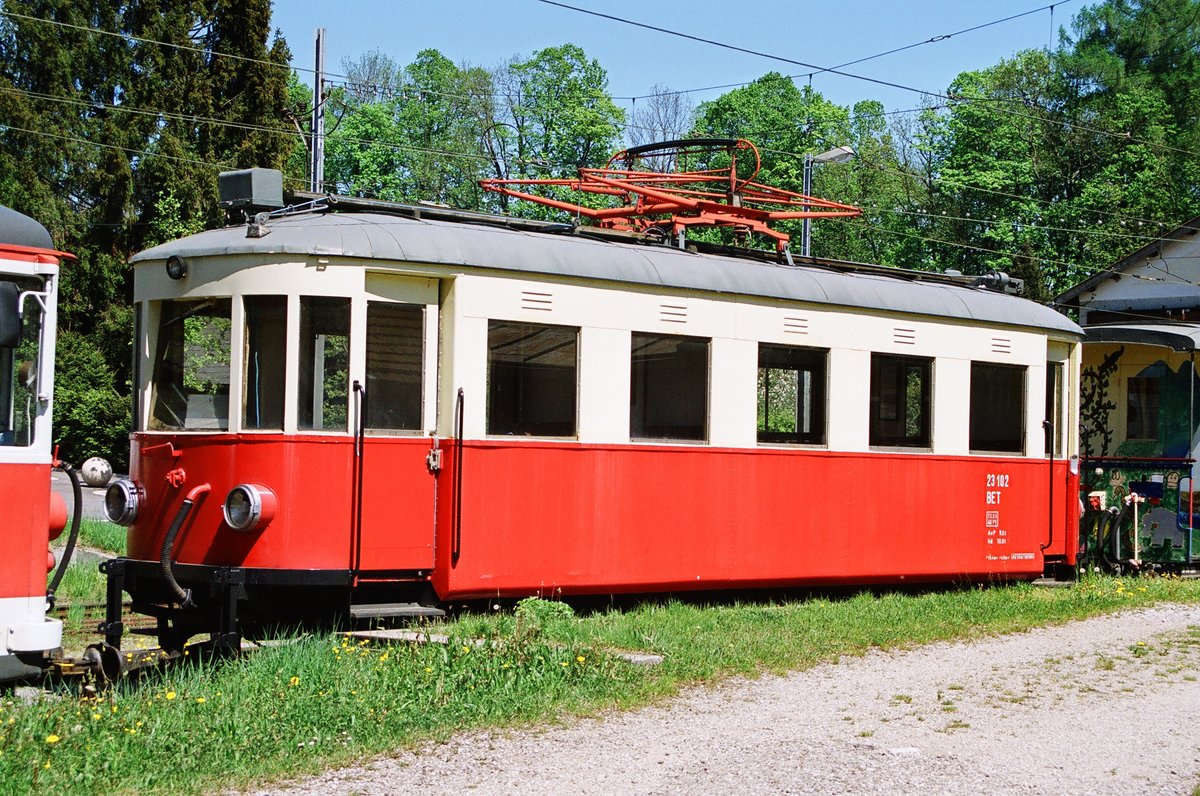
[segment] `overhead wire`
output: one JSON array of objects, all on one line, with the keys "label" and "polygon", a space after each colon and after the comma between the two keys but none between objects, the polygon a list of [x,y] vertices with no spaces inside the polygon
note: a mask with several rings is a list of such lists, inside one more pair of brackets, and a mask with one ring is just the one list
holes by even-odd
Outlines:
[{"label": "overhead wire", "polygon": [[[947,38],[1046,10],[1069,0],[967,28],[959,31],[861,58],[832,67],[822,67],[757,51],[640,23],[585,9],[554,0],[538,0],[546,4],[645,28],[759,56],[796,64],[818,70],[816,73],[831,73],[915,92],[928,96],[942,99],[952,103],[971,100],[966,98],[941,94],[841,71],[843,67],[863,62]],[[246,62],[305,71],[310,71],[272,61],[216,51],[210,49],[154,40],[129,34],[117,33],[94,27],[76,25],[55,20],[49,20],[0,9],[0,14],[14,18],[48,23],[71,29],[114,36],[138,42],[197,52],[212,57],[226,57]],[[189,119],[208,124],[216,124],[237,129],[247,129],[290,134],[290,131],[258,125],[221,120],[192,117],[164,112],[125,108],[121,106],[107,106],[117,110],[162,116],[168,118]],[[462,157],[490,160],[487,156],[470,153],[453,152],[364,139],[345,139],[351,142],[369,145],[381,145],[400,150],[453,157]],[[218,167],[222,166],[199,160],[157,154],[152,151],[146,151],[46,133],[45,135],[146,156],[160,157]],[[1024,200],[1044,201],[1031,197],[1005,193],[959,182],[952,182],[955,186],[972,190],[977,190]],[[1128,136],[1066,122],[1074,128],[1106,135],[1119,136],[1128,140]],[[1142,237],[1099,231],[1062,229],[1083,234],[1092,234],[1129,237]],[[1150,145],[1185,154],[1197,154],[1190,151],[1153,142],[1142,142]],[[49,101],[68,102],[83,105],[95,104],[43,95],[37,98]],[[1019,117],[1051,122],[1060,121],[1030,114],[1009,112]],[[883,115],[890,115],[926,111],[930,107],[887,112]],[[417,91],[468,98],[472,95],[455,95],[414,87]],[[1135,218],[1134,220],[1166,227],[1166,222]],[[1029,228],[1053,230],[1054,228],[1038,224],[1026,223]],[[1095,210],[1089,212],[1121,218],[1120,214]],[[15,130],[42,136],[41,132],[9,127]],[[965,218],[960,220],[983,224],[986,220]],[[540,161],[526,161],[531,165],[550,165]],[[625,129],[634,129],[636,125],[624,124]],[[925,175],[919,175],[909,174],[923,179]],[[32,96],[38,96],[32,92],[25,92]],[[350,77],[342,75],[332,75],[336,77]],[[934,106],[935,110],[945,106]],[[797,156],[797,153],[783,153]],[[1008,98],[990,98],[1004,100]]]},{"label": "overhead wire", "polygon": [[[824,73],[828,73],[951,102],[971,102],[973,98],[923,89],[877,78],[846,72],[836,67],[825,67],[782,56],[686,33],[573,5],[557,0],[536,0],[541,3],[635,27],[649,30],[733,51],[812,69]],[[1147,145],[1158,149],[1200,158],[1200,153],[1150,141],[1134,138],[1126,132],[1113,132],[1070,121],[1062,120],[1011,110],[997,109],[1018,118],[1039,121]],[[1006,98],[999,98],[1006,102],[1013,101]]]},{"label": "overhead wire", "polygon": [[[950,102],[1015,102],[1009,98],[974,98],[950,95],[842,71],[840,67],[825,67],[692,35],[591,10],[555,0],[537,0],[545,4],[708,44],[715,46],[813,69],[818,73],[829,73],[912,92]],[[0,9],[0,15],[29,21],[42,22],[77,30],[91,32],[218,57],[227,57],[253,63],[303,72],[315,71],[267,60],[221,52],[210,49],[160,41],[152,39],[27,15]],[[1008,110],[1002,111],[1021,118],[1040,121],[1143,144],[1159,149],[1199,157],[1200,153],[1154,142],[1133,138],[1124,132],[1113,132],[1068,121]],[[1047,6],[1027,13],[1032,13],[1052,7]],[[349,75],[329,75],[350,79]],[[1057,5],[1073,0],[1061,0]]]},{"label": "overhead wire", "polygon": [[[1052,13],[1056,5],[1063,5],[1074,0],[1058,0],[1057,3],[1046,5],[1023,12],[958,30],[951,33],[936,35],[924,40],[852,60],[814,72],[786,76],[790,79],[796,79],[802,77],[813,77],[831,70],[840,69],[930,44],[935,44],[963,34],[983,29],[1048,10]],[[733,88],[748,85],[754,81],[747,81],[711,87],[664,92],[662,94],[681,94],[696,93],[719,89]],[[635,100],[653,98],[654,94],[627,97],[623,96],[613,98]]]},{"label": "overhead wire", "polygon": [[1200,287],[1200,283],[1188,280],[1176,275],[1169,279],[1107,268],[1093,268],[1031,253],[1027,254],[998,249],[993,249],[960,241],[953,241],[912,232],[891,229],[840,218],[830,218],[840,224],[878,233],[908,238],[951,247],[1009,258],[1020,257],[1036,262],[1064,267],[1077,274],[1081,274],[1088,278],[1101,274],[1116,274],[1142,281],[1176,284]]}]

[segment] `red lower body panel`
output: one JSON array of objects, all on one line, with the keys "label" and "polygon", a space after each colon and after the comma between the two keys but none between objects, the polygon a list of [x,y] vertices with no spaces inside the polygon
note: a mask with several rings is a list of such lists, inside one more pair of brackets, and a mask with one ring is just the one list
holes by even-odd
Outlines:
[{"label": "red lower body panel", "polygon": [[[443,469],[435,476],[427,469],[428,438],[367,437],[360,469],[348,437],[247,435],[135,436],[134,474],[147,493],[142,515],[130,532],[130,557],[157,561],[165,533],[187,492],[203,482],[211,485],[181,533],[172,558],[180,563],[290,570],[352,570],[368,580],[430,578],[441,599],[770,586],[1036,578],[1049,558],[1070,564],[1075,553],[1077,480],[1062,460],[885,453],[863,454],[780,448],[750,450],[681,446],[592,445],[501,440],[465,442],[460,473],[453,441],[443,441]],[[270,487],[278,497],[279,511],[270,525],[248,534],[225,527],[220,508],[229,490],[241,482]]]},{"label": "red lower body panel", "polygon": [[[438,556],[433,585],[443,599],[543,593],[625,592],[758,586],[1034,578],[1043,572],[1045,556],[1073,552],[1075,493],[1066,463],[1039,459],[843,453],[774,449],[746,450],[681,447],[590,446],[467,442],[463,453],[460,527],[455,525],[452,472],[440,479]],[[1053,479],[1055,508],[1049,502]]]},{"label": "red lower body panel", "polygon": [[46,594],[48,553],[51,468],[48,464],[0,464],[0,531],[4,539],[3,555],[0,555],[0,598],[41,596]]}]

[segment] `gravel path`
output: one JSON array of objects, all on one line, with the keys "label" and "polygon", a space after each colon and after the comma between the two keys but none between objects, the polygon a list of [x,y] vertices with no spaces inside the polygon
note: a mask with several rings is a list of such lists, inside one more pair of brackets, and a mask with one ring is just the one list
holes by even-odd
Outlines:
[{"label": "gravel path", "polygon": [[717,687],[691,689],[662,706],[528,731],[467,733],[446,742],[265,790],[260,794],[555,794],[923,794],[1191,794],[1200,784],[1200,606],[1164,606],[1013,635],[968,642],[935,644],[904,652],[878,652],[782,677],[730,681]]}]

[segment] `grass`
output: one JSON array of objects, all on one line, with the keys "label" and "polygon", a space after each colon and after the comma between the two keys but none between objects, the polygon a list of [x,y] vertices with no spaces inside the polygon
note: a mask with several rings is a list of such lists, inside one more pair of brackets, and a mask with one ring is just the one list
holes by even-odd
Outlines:
[{"label": "grass", "polygon": [[[55,594],[56,600],[61,603],[81,604],[103,602],[106,594],[106,577],[101,574],[95,561],[83,562],[75,560],[69,564]],[[69,614],[67,621],[72,621]]]},{"label": "grass", "polygon": [[[818,598],[792,602],[701,605],[670,601],[576,616],[557,603],[525,602],[516,610],[466,615],[435,630],[459,639],[486,639],[487,643],[372,648],[338,635],[310,637],[236,661],[178,667],[82,701],[64,690],[27,704],[10,697],[0,704],[0,792],[41,792],[194,793],[303,774],[471,728],[552,723],[561,717],[645,704],[675,693],[680,687],[735,675],[799,669],[880,648],[898,648],[944,639],[979,637],[1161,602],[1200,602],[1200,581],[1097,579],[1062,590],[1024,586],[959,590],[922,594],[863,594],[840,600]],[[637,667],[609,654],[616,649],[662,653],[664,664],[651,668]]]},{"label": "grass", "polygon": [[[87,547],[115,555],[123,555],[126,549],[126,528],[106,521],[83,517],[81,521],[78,544]],[[65,531],[64,537],[60,537],[60,542],[65,542]]]}]

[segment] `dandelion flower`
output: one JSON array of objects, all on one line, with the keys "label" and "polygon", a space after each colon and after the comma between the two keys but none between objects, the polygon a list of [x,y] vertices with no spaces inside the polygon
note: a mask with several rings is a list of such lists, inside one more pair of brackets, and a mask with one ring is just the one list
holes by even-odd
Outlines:
[{"label": "dandelion flower", "polygon": [[207,701],[205,697],[201,696],[202,697],[197,697],[195,701],[199,704],[203,704]]},{"label": "dandelion flower", "polygon": [[577,656],[576,660],[580,663],[584,663],[585,661],[585,657],[581,655]]},{"label": "dandelion flower", "polygon": [[1137,644],[1138,647],[1145,647],[1146,643],[1143,641],[1138,641]]},{"label": "dandelion flower", "polygon": [[567,667],[570,665],[566,662],[562,662],[559,664],[563,667]]},{"label": "dandelion flower", "polygon": [[164,697],[168,700],[174,700],[177,695],[175,691],[167,691]]},{"label": "dandelion flower", "polygon": [[92,718],[93,720],[97,720],[101,719],[101,714],[97,712],[92,714]]},{"label": "dandelion flower", "polygon": [[293,675],[289,680],[289,686],[297,686],[301,679],[297,676]]},{"label": "dandelion flower", "polygon": [[50,734],[46,736],[45,741],[48,744],[52,745],[57,743],[62,739],[56,734]]}]

